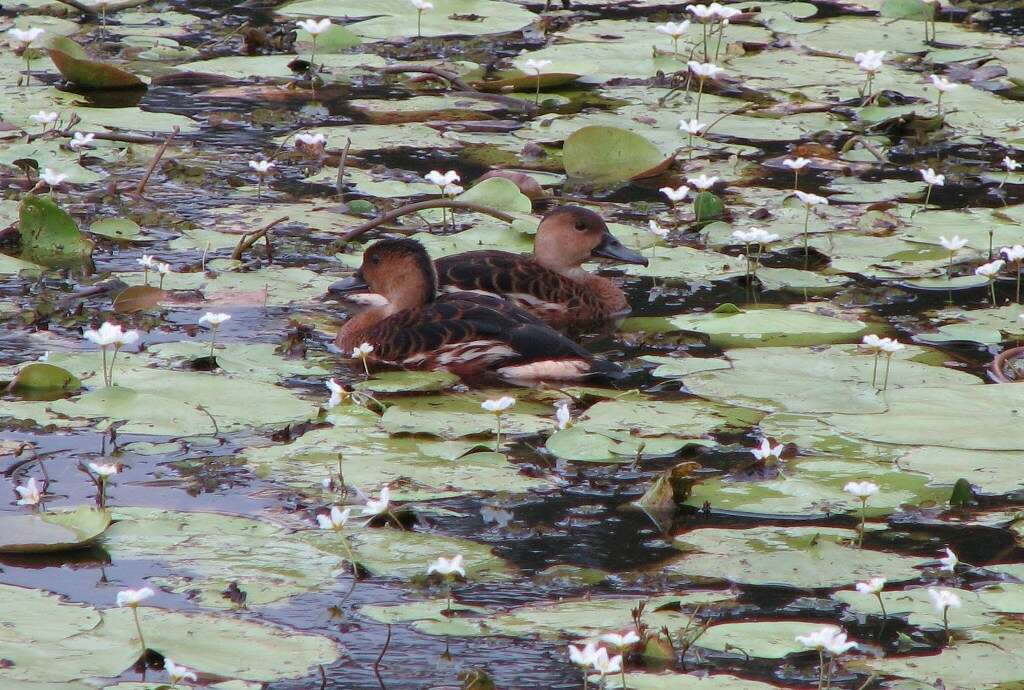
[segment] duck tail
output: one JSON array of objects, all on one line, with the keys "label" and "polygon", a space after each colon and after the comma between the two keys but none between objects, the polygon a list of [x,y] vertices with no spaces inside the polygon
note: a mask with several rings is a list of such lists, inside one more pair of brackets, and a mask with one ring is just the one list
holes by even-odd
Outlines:
[{"label": "duck tail", "polygon": [[620,365],[605,359],[595,357],[591,362],[590,368],[587,374],[587,379],[595,379],[608,382],[613,384],[621,382],[628,378],[628,374]]}]

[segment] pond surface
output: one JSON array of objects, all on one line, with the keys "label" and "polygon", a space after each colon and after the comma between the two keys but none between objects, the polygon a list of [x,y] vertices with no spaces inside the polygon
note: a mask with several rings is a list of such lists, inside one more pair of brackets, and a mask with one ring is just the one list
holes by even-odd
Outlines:
[{"label": "pond surface", "polygon": [[[580,688],[586,677],[565,651],[607,633],[640,633],[606,688],[677,689],[1011,687],[1024,683],[1023,428],[1015,351],[1024,332],[1019,286],[1024,227],[1020,86],[1024,71],[1019,8],[935,9],[919,0],[729,3],[740,15],[702,25],[680,5],[653,0],[544,2],[438,0],[420,16],[406,0],[149,3],[110,9],[106,23],[52,0],[0,8],[0,31],[44,27],[31,52],[29,84],[22,50],[0,50],[0,466],[11,500],[0,502],[0,686],[7,690],[154,690],[168,683],[166,658],[197,672],[193,686],[227,690],[335,688]],[[649,258],[649,266],[587,265],[623,286],[633,310],[623,322],[572,337],[628,372],[618,385],[506,383],[363,368],[331,345],[353,306],[330,297],[326,288],[358,266],[363,248],[379,236],[414,236],[436,257],[480,248],[529,252],[540,216],[561,203],[581,203],[602,214],[619,240]],[[454,230],[435,207],[364,230],[361,225],[401,205],[439,198],[427,172],[458,171],[468,201],[496,212],[454,211]],[[141,341],[118,352],[108,387],[99,350],[82,335],[107,320],[138,331]],[[839,625],[858,646],[829,661],[795,638]],[[547,194],[532,202],[509,180],[473,182],[492,169],[526,172]],[[362,505],[388,488],[402,527],[361,517]],[[426,575],[435,558],[464,555],[467,577],[453,582]],[[505,395],[516,397],[495,450],[494,419],[479,403]],[[135,76],[149,88],[84,89],[81,80]],[[89,465],[116,464],[101,511]],[[313,41],[296,20],[331,17],[309,70]],[[151,587],[155,591],[137,611],[118,606],[119,591]],[[334,505],[354,510],[339,532],[316,526]],[[44,485],[42,506],[19,505],[15,486]],[[874,333],[906,347],[877,355],[859,344]],[[26,388],[26,367],[40,360],[59,368]],[[888,51],[869,81],[855,54]],[[296,149],[298,133],[325,135],[325,151]],[[687,60],[716,62],[725,72],[702,81]],[[928,590],[953,591],[960,605],[937,610]],[[657,25],[693,20],[677,45]],[[775,236],[761,245],[732,235],[755,226]],[[332,408],[328,378],[356,391]],[[198,321],[207,311],[231,315],[214,333]],[[862,502],[845,487],[866,480],[879,490]],[[876,576],[888,580],[878,597],[854,587]],[[68,147],[75,131],[97,137],[80,153]],[[554,403],[569,403],[573,421],[560,430]],[[670,204],[662,188],[692,187],[685,200]],[[62,54],[86,63],[72,84]],[[978,274],[1006,246],[1015,259]],[[37,179],[44,168],[68,176],[51,187]],[[263,160],[276,164],[262,181],[248,163]],[[782,449],[763,460],[751,453],[765,441]],[[932,74],[955,84],[939,98]],[[702,123],[691,137],[679,125],[693,118]],[[698,196],[698,176],[718,178]],[[929,186],[922,168],[945,177]]]}]

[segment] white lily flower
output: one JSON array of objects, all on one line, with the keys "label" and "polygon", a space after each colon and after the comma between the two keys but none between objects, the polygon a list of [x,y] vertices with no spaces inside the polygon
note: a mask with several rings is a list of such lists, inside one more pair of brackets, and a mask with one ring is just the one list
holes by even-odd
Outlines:
[{"label": "white lily flower", "polygon": [[449,197],[455,197],[465,191],[463,187],[459,185],[455,184],[448,184],[443,187],[442,192],[445,195]]},{"label": "white lily flower", "polygon": [[882,68],[884,56],[886,55],[886,51],[879,51],[870,50],[860,53],[856,53],[854,59],[859,68],[870,75],[874,75]]},{"label": "white lily flower", "polygon": [[44,29],[35,27],[23,30],[15,27],[6,32],[12,39],[27,46],[33,42],[44,33]]},{"label": "white lily flower", "polygon": [[1012,172],[1016,170],[1020,167],[1020,163],[1017,162],[1013,159],[1006,155],[1002,160],[1002,165],[1008,172]]},{"label": "white lily flower", "polygon": [[330,392],[330,397],[326,405],[329,410],[339,405],[348,395],[347,391],[333,378],[326,380],[325,384]]},{"label": "white lily flower", "polygon": [[20,497],[16,505],[38,505],[42,499],[42,494],[36,481],[34,478],[30,478],[26,485],[15,486],[15,490]]},{"label": "white lily flower", "polygon": [[705,21],[711,20],[717,17],[717,13],[716,9],[700,4],[686,6],[686,10],[694,15],[698,20]]},{"label": "white lily flower", "polygon": [[442,173],[437,170],[431,170],[425,177],[426,180],[442,188],[448,185],[461,181],[461,177],[456,171],[452,170]]},{"label": "white lily flower", "polygon": [[95,138],[95,133],[88,133],[84,134],[80,132],[75,132],[68,146],[74,151],[79,151],[80,149],[90,147]]},{"label": "white lily flower", "polygon": [[426,573],[429,575],[436,573],[440,575],[445,576],[456,574],[462,577],[466,576],[463,560],[463,555],[459,554],[450,559],[442,557],[440,557],[429,566]]},{"label": "white lily flower", "polygon": [[585,645],[582,649],[570,644],[568,647],[569,656],[572,663],[583,668],[588,668],[592,667],[600,649],[596,643],[590,642]]},{"label": "white lily flower", "polygon": [[639,642],[640,638],[634,630],[631,630],[624,635],[617,633],[608,633],[601,635],[600,640],[620,650],[627,648]]},{"label": "white lily flower", "polygon": [[138,606],[141,602],[154,596],[156,592],[148,587],[144,587],[136,590],[130,589],[120,591],[117,595],[116,602],[118,607],[129,607],[133,608]]},{"label": "white lily flower", "polygon": [[944,236],[939,237],[940,243],[946,250],[953,252],[961,249],[968,244],[968,240],[960,237],[955,234],[952,238],[948,239]]},{"label": "white lily flower", "polygon": [[703,191],[706,191],[712,188],[718,182],[719,178],[715,176],[708,177],[704,173],[695,178],[688,178],[687,183]]},{"label": "white lily flower", "polygon": [[975,269],[975,274],[981,276],[991,279],[998,274],[1005,264],[1005,260],[998,259],[991,262],[983,264]]},{"label": "white lily flower", "polygon": [[485,410],[493,413],[498,414],[508,409],[516,404],[516,399],[508,396],[504,396],[498,399],[489,399],[481,403],[481,407]]},{"label": "white lily flower", "polygon": [[944,614],[951,608],[961,608],[962,602],[958,594],[952,590],[946,589],[928,588],[928,593],[936,609],[940,614]]},{"label": "white lily flower", "polygon": [[[743,12],[730,7],[718,6],[716,9],[716,14],[723,23],[727,23],[732,19],[739,15],[743,14]],[[716,2],[711,5],[717,4]]]},{"label": "white lily flower", "polygon": [[214,328],[218,327],[223,323],[231,319],[232,318],[230,314],[222,313],[217,313],[207,312],[197,321],[201,325],[208,324]]},{"label": "white lily flower", "polygon": [[933,74],[930,77],[931,82],[939,91],[944,93],[956,89],[959,85],[958,83],[950,82],[946,77]]},{"label": "white lily flower", "polygon": [[141,258],[137,259],[136,262],[140,265],[146,268],[154,268],[154,256],[150,255],[143,254]]},{"label": "white lily flower", "polygon": [[165,275],[171,272],[171,267],[169,263],[155,262],[155,267],[158,273]]},{"label": "white lily flower", "polygon": [[760,447],[751,449],[750,452],[757,460],[765,460],[768,458],[774,458],[780,460],[785,447],[781,444],[772,447],[770,440],[767,437],[762,439]]},{"label": "white lily flower", "polygon": [[63,183],[68,178],[67,174],[60,173],[49,168],[44,168],[43,173],[39,175],[41,180],[51,187],[56,187]]},{"label": "white lily flower", "polygon": [[1005,256],[1007,261],[1019,261],[1024,259],[1024,246],[1020,245],[1014,245],[1011,247],[1003,247],[1000,251],[1001,254]]},{"label": "white lily flower", "polygon": [[942,565],[942,569],[951,572],[955,572],[956,567],[959,563],[959,559],[953,551],[947,547],[945,549],[946,556],[939,559],[939,561]]},{"label": "white lily flower", "polygon": [[552,60],[543,60],[527,59],[524,64],[526,71],[532,72],[538,76],[540,75],[543,70],[552,64]]},{"label": "white lily flower", "polygon": [[421,12],[427,10],[434,9],[434,5],[430,2],[426,0],[410,0],[410,2],[414,8]]},{"label": "white lily flower", "polygon": [[904,350],[907,346],[891,338],[883,338],[880,344],[881,351],[886,353],[891,354]]},{"label": "white lily flower", "polygon": [[885,577],[876,577],[864,582],[857,582],[855,586],[857,591],[863,594],[877,595],[883,591],[887,581]]},{"label": "white lily flower", "polygon": [[892,340],[888,338],[882,338],[874,334],[864,335],[862,339],[862,345],[870,351],[877,353],[882,351],[886,342]]},{"label": "white lily flower", "polygon": [[177,665],[169,658],[164,658],[164,669],[167,673],[172,684],[174,685],[184,681],[197,682],[197,677],[196,673],[186,667]]},{"label": "white lily flower", "polygon": [[862,500],[865,500],[879,492],[879,486],[869,481],[861,482],[848,482],[844,487],[844,491]]},{"label": "white lily flower", "polygon": [[265,160],[250,160],[248,163],[249,168],[256,172],[261,177],[268,174],[276,166],[273,162]]},{"label": "white lily flower", "polygon": [[648,229],[651,233],[663,239],[667,237],[670,231],[668,228],[662,228],[657,222],[653,220],[649,220]]},{"label": "white lily flower", "polygon": [[690,27],[690,22],[685,20],[679,23],[669,22],[656,26],[655,31],[669,36],[675,39],[682,37]]},{"label": "white lily flower", "polygon": [[303,29],[313,36],[317,36],[327,31],[332,25],[330,18],[325,18],[320,20],[308,19],[297,22],[297,26],[302,29]]},{"label": "white lily flower", "polygon": [[303,132],[295,136],[295,141],[302,144],[310,147],[314,147],[326,144],[326,137],[322,134],[318,132],[316,133],[311,133]]},{"label": "white lily flower", "polygon": [[666,186],[658,190],[667,197],[670,201],[675,202],[684,201],[689,192],[689,187],[685,185],[682,185],[676,188]]},{"label": "white lily flower", "polygon": [[88,462],[88,468],[95,474],[100,477],[105,478],[112,476],[118,473],[121,470],[117,464],[100,464]]},{"label": "white lily flower", "polygon": [[38,124],[46,125],[50,125],[56,122],[58,118],[58,112],[48,112],[41,109],[38,113],[31,115],[29,119]]},{"label": "white lily flower", "polygon": [[134,343],[139,339],[138,332],[135,330],[124,331],[121,325],[104,322],[99,329],[88,329],[82,334],[86,339],[103,348],[113,345],[117,348]]},{"label": "white lily flower", "polygon": [[725,70],[711,63],[702,63],[698,61],[692,60],[687,63],[690,71],[700,77],[714,79],[721,72]]},{"label": "white lily flower", "polygon": [[621,654],[610,658],[606,649],[602,648],[597,653],[592,663],[593,668],[603,677],[610,674],[619,673],[622,669],[622,664],[623,658]]},{"label": "white lily flower", "polygon": [[679,125],[679,129],[686,132],[691,135],[700,135],[707,125],[704,123],[700,122],[696,119],[692,119],[690,120],[680,120]]},{"label": "white lily flower", "polygon": [[847,634],[836,626],[825,626],[818,630],[803,636],[797,636],[795,640],[810,649],[825,651],[837,656],[858,647],[858,643],[847,641]]},{"label": "white lily flower", "polygon": [[828,205],[830,201],[826,198],[812,193],[807,193],[797,190],[793,192],[801,202],[807,206]]},{"label": "white lily flower", "polygon": [[360,358],[370,355],[374,350],[374,346],[366,342],[364,342],[353,348],[351,358]]},{"label": "white lily flower", "polygon": [[800,170],[807,166],[811,161],[808,159],[802,157],[798,157],[794,159],[785,159],[782,164],[786,167],[795,170]]},{"label": "white lily flower", "polygon": [[929,185],[940,186],[944,186],[945,182],[945,176],[940,174],[936,174],[932,168],[925,169],[920,169],[919,172],[925,182]]},{"label": "white lily flower", "polygon": [[362,508],[362,515],[367,516],[375,516],[386,513],[390,510],[390,489],[387,487],[383,487],[380,492],[379,499],[368,499],[366,503]]},{"label": "white lily flower", "polygon": [[571,424],[571,414],[568,403],[565,401],[560,401],[554,404],[555,410],[555,418],[559,430],[564,430]]},{"label": "white lily flower", "polygon": [[348,520],[351,512],[351,508],[347,508],[341,511],[337,506],[333,506],[328,514],[318,514],[316,518],[320,529],[328,530],[328,529],[337,531],[344,527]]}]

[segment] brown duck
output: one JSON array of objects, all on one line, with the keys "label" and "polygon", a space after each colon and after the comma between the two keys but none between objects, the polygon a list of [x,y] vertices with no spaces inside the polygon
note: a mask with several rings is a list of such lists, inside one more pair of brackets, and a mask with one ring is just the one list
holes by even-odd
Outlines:
[{"label": "brown duck", "polygon": [[332,291],[336,294],[376,293],[387,300],[351,318],[340,330],[335,342],[343,352],[350,352],[364,342],[374,346],[369,360],[411,369],[446,370],[462,376],[474,376],[490,370],[509,380],[569,380],[593,377],[619,379],[624,373],[617,365],[597,358],[532,315],[510,303],[492,296],[465,292],[437,295],[437,276],[434,265],[422,245],[411,239],[380,240],[365,251],[360,269],[351,277],[335,284]]},{"label": "brown duck", "polygon": [[473,251],[441,258],[435,261],[441,291],[471,291],[493,294],[508,300],[533,314],[554,328],[579,330],[593,327],[629,313],[629,305],[623,292],[612,280],[586,272],[580,265],[598,257],[647,266],[648,259],[626,247],[610,233],[605,221],[597,214],[580,206],[561,206],[544,216],[537,230],[533,257],[502,251]]}]

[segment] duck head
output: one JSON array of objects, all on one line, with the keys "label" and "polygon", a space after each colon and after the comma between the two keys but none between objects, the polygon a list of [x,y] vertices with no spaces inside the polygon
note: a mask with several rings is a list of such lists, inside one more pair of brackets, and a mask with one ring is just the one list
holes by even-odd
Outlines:
[{"label": "duck head", "polygon": [[535,240],[535,260],[545,267],[560,273],[565,273],[578,270],[581,264],[594,258],[606,258],[625,263],[648,265],[648,260],[638,253],[626,247],[611,234],[606,223],[597,213],[579,206],[569,205],[557,208],[544,216],[538,228]]},{"label": "duck head", "polygon": [[382,296],[389,302],[388,310],[392,313],[416,307],[435,300],[437,289],[437,277],[433,263],[423,246],[419,242],[409,239],[386,239],[377,242],[364,251],[361,267],[350,277],[335,283],[329,288],[333,295],[345,295],[371,292]]}]

